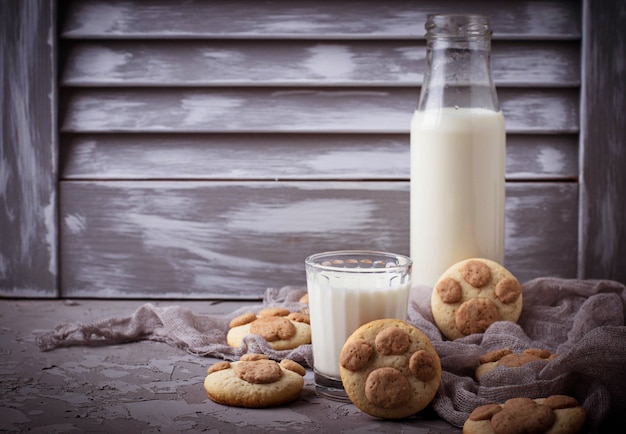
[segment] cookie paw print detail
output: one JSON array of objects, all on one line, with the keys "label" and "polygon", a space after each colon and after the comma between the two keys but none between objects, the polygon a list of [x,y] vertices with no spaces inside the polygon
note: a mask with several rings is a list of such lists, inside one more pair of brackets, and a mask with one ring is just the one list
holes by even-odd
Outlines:
[{"label": "cookie paw print detail", "polygon": [[441,366],[439,358],[430,341],[423,333],[413,326],[403,321],[394,319],[384,319],[370,322],[357,329],[347,340],[340,355],[340,373],[345,390],[352,402],[362,411],[373,416],[388,419],[396,419],[414,415],[428,405],[434,397],[441,381]]},{"label": "cookie paw print detail", "polygon": [[266,308],[260,311],[258,315],[253,312],[248,312],[240,315],[232,319],[229,324],[230,329],[227,334],[227,342],[230,347],[240,347],[245,336],[252,334],[258,335],[268,342],[271,347],[275,350],[283,350],[292,349],[304,344],[309,344],[311,341],[310,320],[308,315],[298,312],[290,312],[287,308],[277,307],[273,308]]},{"label": "cookie paw print detail", "polygon": [[515,353],[509,348],[503,348],[486,353],[479,358],[479,365],[475,371],[476,380],[479,380],[487,373],[498,367],[503,366],[507,368],[513,368],[522,366],[528,363],[540,361],[548,363],[559,356],[557,353],[552,353],[546,350],[535,348],[529,348],[520,353]]},{"label": "cookie paw print detail", "polygon": [[434,320],[443,335],[450,339],[457,339],[475,333],[483,333],[493,322],[505,320],[517,323],[522,309],[522,287],[517,279],[504,267],[496,262],[481,258],[471,258],[457,263],[446,270],[435,285],[431,299],[431,306]]},{"label": "cookie paw print detail", "polygon": [[486,404],[476,408],[465,422],[463,428],[463,433],[470,434],[505,434],[528,433],[574,434],[579,432],[583,427],[586,417],[586,413],[583,407],[579,405],[575,398],[564,395],[552,395],[546,398],[537,399],[523,398],[512,398],[501,404]]},{"label": "cookie paw print detail", "polygon": [[236,362],[220,361],[209,367],[204,383],[204,387],[209,398],[215,402],[226,405],[239,407],[258,408],[275,406],[285,404],[298,398],[304,385],[305,368],[293,360],[284,359],[279,363],[261,354],[250,353],[242,356],[240,360]]}]

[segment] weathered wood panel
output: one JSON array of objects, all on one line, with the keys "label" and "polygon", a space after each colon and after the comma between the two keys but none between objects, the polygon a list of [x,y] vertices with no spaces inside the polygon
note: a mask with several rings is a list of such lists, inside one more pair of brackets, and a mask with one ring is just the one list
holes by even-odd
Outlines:
[{"label": "weathered wood panel", "polygon": [[[66,91],[61,127],[62,132],[258,132],[288,132],[311,133],[322,132],[345,133],[408,133],[411,117],[419,97],[419,89],[385,88],[368,87],[364,88],[331,88],[327,89],[271,88],[117,89],[76,89]],[[530,89],[500,88],[498,93],[508,132],[551,133],[563,133],[578,132],[579,118],[579,97],[577,89]]]},{"label": "weathered wood panel", "polygon": [[63,256],[62,288],[65,296],[257,298],[267,286],[304,283],[303,260],[309,253],[334,248],[375,248],[408,253],[408,129],[424,71],[424,23],[427,12],[459,10],[491,14],[494,25],[494,72],[508,133],[507,184],[507,264],[522,280],[545,275],[571,277],[576,275],[580,53],[580,3],[563,1],[515,1],[496,8],[493,1],[401,1],[354,3],[324,1],[282,2],[188,2],[174,5],[166,1],[126,2],[69,2],[61,35],[64,45],[61,120],[62,154],[61,249]]},{"label": "weathered wood panel", "polygon": [[626,93],[624,89],[626,78],[626,3],[619,0],[609,0],[602,2],[585,1],[586,20],[585,25],[586,42],[584,46],[585,57],[584,70],[586,78],[583,87],[582,109],[584,114],[584,130],[581,137],[582,151],[580,262],[580,276],[591,278],[610,278],[626,283],[626,128],[623,120],[626,109]]},{"label": "weathered wood panel", "polygon": [[[69,43],[60,83],[65,86],[244,86],[364,86],[418,86],[422,83],[426,54],[425,43],[412,40],[384,41],[250,41],[215,40],[201,41],[96,41]],[[497,86],[578,86],[580,82],[580,46],[578,41],[551,42],[517,41],[495,41],[493,45],[493,75]]]},{"label": "weathered wood panel", "polygon": [[[289,284],[304,285],[304,259],[308,254],[324,250],[350,248],[372,248],[407,253],[409,248],[409,182],[170,182],[74,182],[61,182],[62,281],[63,295],[70,297],[210,297],[259,298],[267,287]],[[576,238],[571,236],[577,228],[577,184],[517,184],[507,185],[506,222],[506,263],[522,281],[543,275],[573,277],[576,273]]]},{"label": "weathered wood panel", "polygon": [[[301,179],[347,179],[408,180],[410,175],[409,138],[406,134],[381,135],[377,134],[351,134],[333,135],[303,134],[256,134],[72,134],[63,137],[61,177],[65,179],[203,179],[243,180],[248,179],[286,180]],[[508,135],[507,140],[507,180],[576,180],[578,175],[578,136],[573,135]]]},{"label": "weathered wood panel", "polygon": [[423,38],[426,15],[433,12],[458,11],[491,15],[496,38],[575,39],[580,38],[580,2],[567,0],[548,1],[508,0],[505,7],[492,1],[436,0],[389,0],[382,2],[352,2],[328,0],[302,0],[298,2],[239,0],[235,3],[229,0],[215,1],[173,2],[166,0],[153,0],[149,2],[130,2],[122,0],[75,1],[70,2],[62,34],[62,38],[162,38],[166,33],[169,38],[283,38],[329,39],[346,38],[370,39],[399,38]]},{"label": "weathered wood panel", "polygon": [[7,296],[55,296],[57,292],[57,191],[56,90],[56,49],[54,16],[55,2],[43,1],[0,1],[0,111],[1,115],[0,142],[0,294]]}]

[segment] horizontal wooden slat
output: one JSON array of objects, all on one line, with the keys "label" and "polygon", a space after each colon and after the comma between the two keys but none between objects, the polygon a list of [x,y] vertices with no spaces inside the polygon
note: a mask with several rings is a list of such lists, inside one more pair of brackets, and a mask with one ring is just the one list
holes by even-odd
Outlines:
[{"label": "horizontal wooden slat", "polygon": [[[416,86],[421,84],[425,67],[426,44],[412,41],[324,41],[320,42],[266,41],[158,41],[141,42],[91,41],[69,44],[60,84],[67,86],[238,86],[322,86]],[[519,86],[577,86],[580,82],[580,47],[578,42],[527,42],[500,41],[493,44],[493,72],[496,85]]]},{"label": "horizontal wooden slat", "polygon": [[[348,248],[368,248],[388,250],[406,254],[409,248],[409,187],[408,182],[138,182],[61,182],[61,238],[63,295],[67,297],[120,297],[259,298],[265,289],[289,284],[304,285],[304,259],[308,254],[324,250]],[[576,269],[577,186],[573,184],[517,184],[507,185],[506,218],[506,266],[522,281],[541,276],[575,277]]]},{"label": "horizontal wooden slat", "polygon": [[[302,89],[298,88],[205,89],[78,89],[65,93],[61,115],[61,132],[67,132],[315,132],[350,133],[357,132],[380,133],[406,133],[419,96],[419,89],[385,88],[363,88]],[[498,92],[508,132],[559,133],[578,132],[578,89],[521,89],[499,88]]]},{"label": "horizontal wooden slat", "polygon": [[[62,179],[222,179],[226,180],[263,179],[348,179],[409,180],[409,135],[379,135],[375,134],[345,135],[274,134],[260,135],[238,134],[134,134],[62,135]],[[513,180],[550,179],[575,179],[578,175],[578,151],[576,135],[508,135],[507,140],[507,178]]]},{"label": "horizontal wooden slat", "polygon": [[427,13],[454,12],[491,14],[495,38],[552,38],[565,39],[580,38],[580,1],[537,1],[533,0],[500,2],[496,8],[493,2],[456,0],[452,1],[424,0],[419,2],[408,0],[390,0],[365,4],[357,1],[307,0],[294,2],[274,1],[238,0],[235,8],[229,0],[214,1],[173,2],[166,0],[131,2],[122,0],[74,1],[69,4],[61,34],[63,38],[205,38],[312,38],[422,38]]}]

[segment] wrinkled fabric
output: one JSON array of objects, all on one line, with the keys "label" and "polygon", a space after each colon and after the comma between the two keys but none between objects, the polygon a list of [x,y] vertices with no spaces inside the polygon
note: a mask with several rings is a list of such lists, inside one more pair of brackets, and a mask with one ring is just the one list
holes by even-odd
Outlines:
[{"label": "wrinkled fabric", "polygon": [[[588,412],[587,430],[596,432],[607,415],[626,412],[626,287],[618,282],[543,278],[530,281],[523,285],[523,311],[517,323],[503,321],[492,324],[485,333],[472,335],[452,341],[445,339],[434,323],[430,306],[431,288],[422,286],[412,288],[408,308],[408,322],[420,329],[431,341],[440,356],[443,371],[442,383],[431,405],[441,418],[460,428],[473,409],[480,405],[521,396],[535,398],[558,394],[574,396]],[[311,368],[313,362],[311,345],[303,345],[293,350],[275,351],[260,336],[248,335],[240,348],[229,347],[225,340],[231,318],[250,311],[257,313],[263,308],[281,306],[297,312],[307,306],[298,301],[307,290],[289,286],[279,289],[267,289],[262,303],[243,307],[227,315],[216,316],[196,315],[188,309],[178,306],[158,307],[146,303],[128,317],[106,319],[93,323],[73,323],[59,324],[54,331],[38,336],[37,343],[42,350],[50,350],[57,347],[79,345],[106,345],[143,340],[163,342],[198,356],[209,356],[232,361],[249,352],[263,353],[277,360],[289,358]],[[480,355],[501,348],[511,348],[515,353],[530,348],[541,348],[560,355],[549,363],[538,361],[516,368],[498,368],[482,377],[480,383],[473,378]]]}]

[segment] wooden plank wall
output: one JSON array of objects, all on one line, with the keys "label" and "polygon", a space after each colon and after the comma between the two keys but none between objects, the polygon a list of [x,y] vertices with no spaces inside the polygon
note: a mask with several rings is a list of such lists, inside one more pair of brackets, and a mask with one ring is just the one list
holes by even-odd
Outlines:
[{"label": "wooden plank wall", "polygon": [[55,1],[18,1],[0,1],[0,239],[0,295],[15,296],[53,297],[58,295],[57,287],[58,269],[57,201],[58,155],[56,115],[57,95],[56,74]]},{"label": "wooden plank wall", "polygon": [[62,15],[60,85],[60,236],[62,296],[74,297],[258,298],[268,286],[304,285],[303,259],[310,253],[330,249],[369,248],[409,253],[409,120],[417,102],[425,61],[424,25],[427,13],[460,11],[491,14],[494,28],[493,59],[494,74],[507,124],[506,264],[522,281],[543,276],[577,277],[579,115],[581,44],[581,3],[574,1],[405,1],[367,2],[305,1],[171,2],[159,0],[142,1],[69,1]]}]

